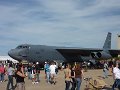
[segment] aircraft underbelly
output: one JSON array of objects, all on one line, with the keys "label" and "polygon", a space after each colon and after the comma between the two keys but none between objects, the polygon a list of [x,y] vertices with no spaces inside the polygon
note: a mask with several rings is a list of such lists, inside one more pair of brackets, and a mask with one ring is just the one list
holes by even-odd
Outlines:
[{"label": "aircraft underbelly", "polygon": [[28,60],[33,61],[38,61],[42,62],[49,61],[58,60],[65,61],[65,59],[60,53],[53,49],[49,49],[51,50],[48,49],[46,50],[41,50],[43,51],[40,50],[36,52],[37,51],[30,53],[29,52],[28,59]]}]

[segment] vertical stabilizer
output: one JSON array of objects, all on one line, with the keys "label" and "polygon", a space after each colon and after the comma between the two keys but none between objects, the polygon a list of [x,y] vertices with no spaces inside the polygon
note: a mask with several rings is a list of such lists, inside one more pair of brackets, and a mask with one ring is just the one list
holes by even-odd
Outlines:
[{"label": "vertical stabilizer", "polygon": [[109,31],[108,33],[103,47],[104,51],[105,50],[111,49],[111,35],[112,35]]}]

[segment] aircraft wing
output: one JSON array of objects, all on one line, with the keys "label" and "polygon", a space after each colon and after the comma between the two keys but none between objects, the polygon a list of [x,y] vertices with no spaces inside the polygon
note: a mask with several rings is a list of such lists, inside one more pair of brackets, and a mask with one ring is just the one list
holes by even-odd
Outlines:
[{"label": "aircraft wing", "polygon": [[[93,48],[58,48],[60,49],[55,49],[62,54],[70,54],[75,55],[88,56],[92,53],[95,52],[99,52],[103,51],[103,49]],[[120,54],[120,49],[110,49],[108,50],[110,54]]]},{"label": "aircraft wing", "polygon": [[116,54],[120,55],[120,49],[116,50],[117,49],[110,49],[109,51],[111,55],[116,55]]},{"label": "aircraft wing", "polygon": [[[112,50],[114,49],[106,50],[109,52],[107,52],[102,49],[98,49],[88,48],[84,48],[78,49],[80,48],[76,49],[78,48],[71,48],[73,49],[67,48],[63,48],[59,49],[55,49],[62,54],[65,58],[69,60],[69,59],[72,60],[76,59],[77,60],[83,60],[82,56],[83,58],[84,56],[86,60],[88,60],[91,58],[86,58],[91,56],[93,59],[106,59],[114,57],[116,57],[120,54],[120,50]],[[97,56],[97,54],[100,54],[100,56]],[[93,56],[91,55],[94,54]]]},{"label": "aircraft wing", "polygon": [[60,49],[55,49],[63,55],[74,55],[78,56],[76,55],[87,56],[91,56],[89,55],[93,52],[97,52],[102,51],[102,49],[98,49],[86,48],[58,48]]}]

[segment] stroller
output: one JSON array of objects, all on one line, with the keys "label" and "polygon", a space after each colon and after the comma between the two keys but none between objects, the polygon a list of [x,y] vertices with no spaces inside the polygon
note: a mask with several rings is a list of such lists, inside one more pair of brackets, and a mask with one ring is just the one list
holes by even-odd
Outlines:
[{"label": "stroller", "polygon": [[89,78],[84,78],[86,86],[85,84],[86,87],[85,90],[100,90],[104,88],[106,85],[107,87],[107,85],[102,78],[97,78],[87,77]]}]

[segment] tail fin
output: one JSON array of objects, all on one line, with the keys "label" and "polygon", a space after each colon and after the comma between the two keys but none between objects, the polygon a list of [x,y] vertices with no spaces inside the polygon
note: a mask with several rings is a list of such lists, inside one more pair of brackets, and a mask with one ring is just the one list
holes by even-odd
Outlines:
[{"label": "tail fin", "polygon": [[105,50],[111,49],[111,35],[112,35],[109,31],[108,33],[103,47],[104,51]]}]

